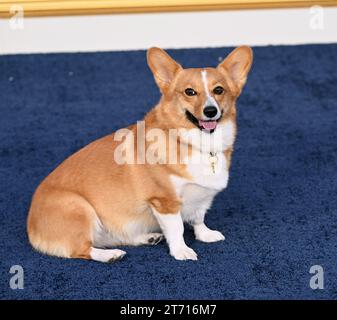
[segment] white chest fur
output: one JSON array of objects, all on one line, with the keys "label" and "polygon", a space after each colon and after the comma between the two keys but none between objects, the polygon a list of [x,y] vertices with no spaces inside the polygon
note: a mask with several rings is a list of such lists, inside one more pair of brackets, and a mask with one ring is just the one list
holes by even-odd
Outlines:
[{"label": "white chest fur", "polygon": [[189,183],[196,184],[202,187],[219,191],[223,189],[227,186],[228,178],[228,165],[227,160],[223,152],[218,152],[213,155],[209,153],[200,153],[196,152],[192,156],[190,161],[187,166],[188,173],[192,176],[193,180],[191,181],[185,181],[185,183]]},{"label": "white chest fur", "polygon": [[[175,188],[176,193],[179,197],[183,197],[186,186],[191,185],[195,185],[202,189],[209,189],[216,193],[226,188],[228,181],[228,167],[227,160],[223,152],[216,152],[216,162],[213,167],[211,163],[211,158],[210,154],[195,152],[190,159],[187,165],[188,172],[192,179],[187,179],[176,176],[171,176],[172,182]],[[199,196],[195,194],[196,198]]]},{"label": "white chest fur", "polygon": [[[189,173],[193,180],[181,178],[176,176],[171,177],[173,184],[176,190],[177,196],[182,200],[182,207],[181,211],[184,221],[194,221],[197,216],[203,216],[210,207],[215,196],[215,195],[226,187],[228,182],[228,176],[227,161],[222,151],[221,153],[217,155],[218,160],[216,165],[214,168],[214,172],[210,164],[209,155],[205,154],[201,155],[200,159],[193,157],[187,167]],[[201,163],[192,162],[197,160]]]},{"label": "white chest fur", "polygon": [[[235,128],[233,123],[228,121],[217,128],[214,134],[203,133],[199,130],[189,134],[188,138],[189,143],[193,145],[193,151],[191,156],[186,160],[187,170],[192,179],[187,179],[176,176],[171,177],[177,196],[182,199],[183,206],[182,213],[187,218],[197,212],[202,211],[206,211],[210,206],[215,195],[227,186],[229,176],[228,169],[228,161],[223,152],[232,147],[235,137]],[[212,161],[214,164],[214,158],[210,153],[215,154],[216,162],[212,167]]]}]

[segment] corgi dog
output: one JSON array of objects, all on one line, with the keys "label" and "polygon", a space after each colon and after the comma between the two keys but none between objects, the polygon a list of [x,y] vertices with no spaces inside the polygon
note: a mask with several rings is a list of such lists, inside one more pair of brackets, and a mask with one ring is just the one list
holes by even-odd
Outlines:
[{"label": "corgi dog", "polygon": [[232,152],[236,134],[236,101],[245,83],[254,58],[251,48],[243,46],[236,49],[215,67],[185,69],[160,48],[150,48],[147,53],[147,61],[162,95],[160,101],[145,117],[142,121],[92,142],[69,157],[41,182],[34,194],[28,216],[27,226],[29,240],[33,247],[43,253],[60,257],[89,259],[104,262],[111,262],[121,259],[126,253],[116,247],[126,245],[154,245],[165,238],[170,253],[176,260],[197,260],[197,253],[184,242],[184,222],[191,225],[197,240],[205,242],[221,241],[225,239],[223,233],[206,227],[204,219],[215,195],[227,187]]}]

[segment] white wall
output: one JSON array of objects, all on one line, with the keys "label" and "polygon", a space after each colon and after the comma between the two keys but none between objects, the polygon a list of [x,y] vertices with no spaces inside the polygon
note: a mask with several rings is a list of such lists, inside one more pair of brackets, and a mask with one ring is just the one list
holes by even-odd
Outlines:
[{"label": "white wall", "polygon": [[284,44],[322,43],[337,42],[337,7],[330,7],[318,11],[307,8],[297,9],[250,10],[228,11],[167,13],[131,14],[83,16],[35,18],[24,18],[24,29],[12,29],[9,20],[0,19],[0,54],[43,52],[64,52],[143,49],[154,45],[169,48],[203,47],[212,46],[229,46],[242,44],[253,45]]}]

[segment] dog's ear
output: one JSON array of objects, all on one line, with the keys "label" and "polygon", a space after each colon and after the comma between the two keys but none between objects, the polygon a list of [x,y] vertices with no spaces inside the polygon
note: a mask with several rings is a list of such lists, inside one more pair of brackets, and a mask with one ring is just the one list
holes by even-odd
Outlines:
[{"label": "dog's ear", "polygon": [[241,46],[232,51],[217,67],[218,70],[227,73],[238,88],[238,94],[240,93],[246,81],[248,73],[251,67],[253,59],[253,52],[251,48],[246,46]]},{"label": "dog's ear", "polygon": [[171,58],[165,51],[161,49],[156,47],[151,47],[147,52],[147,61],[150,68],[154,76],[156,82],[162,93],[167,89],[179,70],[182,69],[181,65]]}]

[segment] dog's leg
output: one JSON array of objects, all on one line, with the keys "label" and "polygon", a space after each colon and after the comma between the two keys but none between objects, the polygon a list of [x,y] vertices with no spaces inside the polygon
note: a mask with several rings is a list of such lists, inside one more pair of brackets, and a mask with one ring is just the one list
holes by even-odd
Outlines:
[{"label": "dog's leg", "polygon": [[193,227],[196,239],[205,242],[215,242],[220,241],[225,239],[224,235],[220,231],[212,230],[207,227],[204,222],[205,215],[208,209],[210,208],[214,195],[211,195],[206,197],[199,199],[199,201],[190,202],[183,207],[183,219],[187,222]]},{"label": "dog's leg", "polygon": [[204,222],[204,218],[207,210],[200,210],[200,209],[195,212],[194,217],[188,222],[192,225],[196,239],[199,240],[203,242],[215,242],[225,240],[225,239],[224,235],[220,232],[215,230],[213,230],[207,227]]},{"label": "dog's leg", "polygon": [[163,232],[169,247],[170,253],[175,259],[180,260],[197,260],[197,255],[194,250],[188,247],[185,243],[183,236],[184,230],[183,221],[180,212],[174,213],[161,213],[153,208],[153,212]]},{"label": "dog's leg", "polygon": [[68,258],[73,258],[90,259],[103,262],[110,262],[119,260],[125,255],[124,251],[116,249],[99,249],[94,247],[93,234],[94,227],[98,219],[94,209],[87,200],[78,194],[61,190],[47,189],[39,192],[36,196],[42,198],[38,205],[33,204],[29,214],[28,223],[28,233],[31,244],[38,250],[47,254]]},{"label": "dog's leg", "polygon": [[184,200],[182,210],[181,209],[183,220],[185,221],[193,227],[196,239],[205,242],[214,242],[218,241],[225,240],[225,238],[221,232],[214,230],[209,229],[205,224],[205,215],[207,211],[211,206],[216,192],[208,189],[198,187],[193,185],[190,185],[185,188],[183,196]]}]

